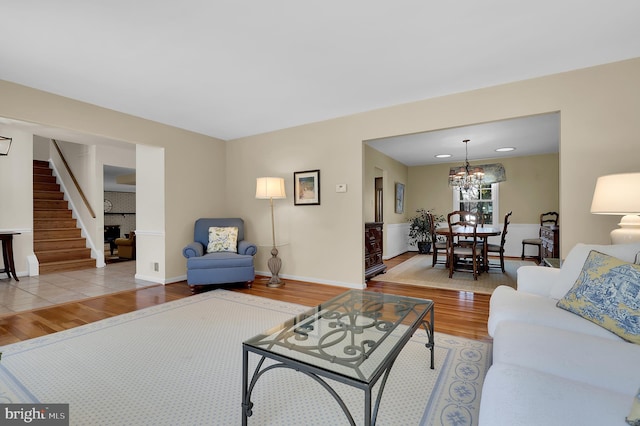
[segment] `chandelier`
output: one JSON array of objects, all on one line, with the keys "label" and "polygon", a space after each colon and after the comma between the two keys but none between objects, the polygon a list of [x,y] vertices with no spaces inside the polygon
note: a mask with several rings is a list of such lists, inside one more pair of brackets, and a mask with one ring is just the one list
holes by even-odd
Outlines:
[{"label": "chandelier", "polygon": [[484,173],[484,169],[481,167],[471,167],[468,161],[468,152],[467,145],[470,140],[466,139],[462,141],[465,143],[465,164],[458,168],[454,168],[450,170],[449,179],[449,186],[458,191],[460,190],[467,191],[471,189],[476,189],[478,193],[483,183]]}]

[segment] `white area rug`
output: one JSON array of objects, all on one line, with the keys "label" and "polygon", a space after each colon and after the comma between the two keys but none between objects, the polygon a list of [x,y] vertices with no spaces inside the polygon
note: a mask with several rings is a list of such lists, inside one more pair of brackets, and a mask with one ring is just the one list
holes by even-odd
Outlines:
[{"label": "white area rug", "polygon": [[[472,279],[474,274],[456,271],[451,279],[448,275],[448,269],[441,263],[432,268],[432,254],[425,255],[419,254],[392,268],[385,273],[372,278],[372,281],[382,281],[461,291],[490,294],[500,285],[506,285],[515,288],[517,279],[516,271],[519,267],[527,265],[536,265],[531,261],[505,260],[505,274],[498,268],[479,275],[477,280]],[[492,259],[492,263],[500,261]]]},{"label": "white area rug", "polygon": [[[308,309],[302,306],[223,290],[216,290],[53,334],[3,347],[0,365],[0,403],[69,403],[71,425],[237,425],[241,423],[242,373],[242,342],[266,329]],[[430,370],[426,333],[420,329],[407,344],[396,361],[384,391],[378,419],[378,425],[476,425],[483,379],[491,362],[491,344],[435,333],[435,370]],[[252,396],[254,407],[248,425],[341,425],[346,423],[346,417],[325,389],[306,376],[286,369],[276,369],[259,379]],[[362,421],[363,392],[342,384],[330,382],[345,400],[359,425]],[[252,366],[259,358],[250,354]]]}]

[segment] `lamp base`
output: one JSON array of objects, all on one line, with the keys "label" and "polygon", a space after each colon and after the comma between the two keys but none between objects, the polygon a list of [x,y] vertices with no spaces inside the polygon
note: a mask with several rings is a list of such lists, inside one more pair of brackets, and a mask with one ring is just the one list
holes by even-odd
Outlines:
[{"label": "lamp base", "polygon": [[640,242],[640,215],[625,215],[619,224],[620,228],[615,229],[610,233],[612,244],[626,244]]},{"label": "lamp base", "polygon": [[267,284],[267,287],[271,287],[274,288],[279,287],[284,285],[284,282],[280,278],[278,274],[280,270],[282,263],[281,259],[277,257],[278,251],[274,246],[271,251],[272,257],[268,260],[267,264],[272,275],[270,279]]}]

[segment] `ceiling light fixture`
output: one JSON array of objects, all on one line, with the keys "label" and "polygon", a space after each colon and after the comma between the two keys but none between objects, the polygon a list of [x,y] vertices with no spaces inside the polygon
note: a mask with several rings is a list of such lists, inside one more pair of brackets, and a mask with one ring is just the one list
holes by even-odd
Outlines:
[{"label": "ceiling light fixture", "polygon": [[468,161],[468,143],[470,140],[466,139],[462,141],[465,143],[465,162],[463,166],[451,170],[449,176],[449,184],[453,189],[466,191],[473,188],[477,189],[479,191],[483,183],[484,173],[484,169],[481,167],[477,167],[471,168],[471,167]]},{"label": "ceiling light fixture", "polygon": [[495,149],[496,152],[507,152],[514,151],[517,149],[513,147],[502,147],[500,148]]},{"label": "ceiling light fixture", "polygon": [[449,154],[438,154],[433,157],[437,158],[449,158],[453,155]]}]

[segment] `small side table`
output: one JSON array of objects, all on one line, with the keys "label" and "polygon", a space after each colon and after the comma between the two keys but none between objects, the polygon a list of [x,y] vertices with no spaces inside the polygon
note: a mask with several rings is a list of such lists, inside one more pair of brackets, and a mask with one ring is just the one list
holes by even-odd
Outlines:
[{"label": "small side table", "polygon": [[560,268],[562,263],[561,259],[557,258],[544,258],[541,260],[543,260],[542,264],[545,266],[555,268]]},{"label": "small side table", "polygon": [[13,252],[13,236],[21,234],[18,232],[4,232],[0,234],[0,239],[2,243],[3,260],[5,269],[0,270],[0,272],[6,272],[10,280],[11,278],[11,274],[16,281],[20,281],[19,280],[16,274]]}]

